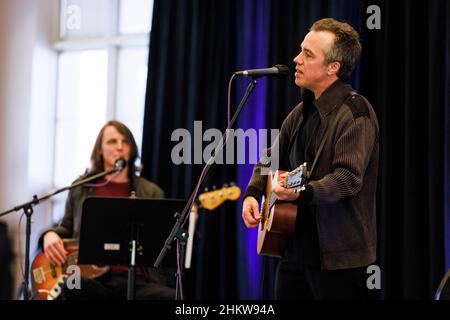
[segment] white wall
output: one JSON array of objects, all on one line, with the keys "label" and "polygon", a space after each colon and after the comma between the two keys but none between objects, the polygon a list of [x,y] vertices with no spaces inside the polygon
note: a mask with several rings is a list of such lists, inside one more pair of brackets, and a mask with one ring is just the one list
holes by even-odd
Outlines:
[{"label": "white wall", "polygon": [[[44,195],[51,186],[51,176],[54,129],[54,90],[56,74],[56,55],[51,49],[51,45],[57,38],[58,0],[0,0],[0,144],[1,148],[0,157],[0,211],[4,211],[31,199],[33,194]],[[16,258],[13,268],[16,279],[15,291],[20,281],[19,261],[24,261],[24,232],[18,232],[18,223],[21,212],[14,212],[0,219],[7,222],[11,240],[13,241]],[[45,202],[34,207],[31,244],[31,254],[35,250],[38,234],[51,223],[51,204]],[[20,234],[22,247],[17,246]],[[24,230],[25,219],[23,219],[22,225]]]}]

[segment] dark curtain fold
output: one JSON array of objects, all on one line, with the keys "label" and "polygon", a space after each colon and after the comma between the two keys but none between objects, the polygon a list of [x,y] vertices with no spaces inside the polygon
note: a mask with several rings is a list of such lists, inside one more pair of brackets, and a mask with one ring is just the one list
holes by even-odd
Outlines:
[{"label": "dark curtain fold", "polygon": [[444,172],[449,163],[444,163],[445,139],[445,111],[448,106],[444,101],[449,75],[445,70],[448,57],[445,48],[449,34],[447,23],[449,19],[448,1],[366,1],[364,6],[379,4],[382,14],[382,30],[364,30],[363,36],[365,44],[361,66],[361,90],[373,104],[379,117],[381,132],[381,162],[379,186],[379,255],[382,268],[384,293],[385,298],[427,299],[432,298],[445,271],[444,258]]},{"label": "dark curtain fold", "polygon": [[[362,59],[350,82],[371,101],[379,118],[381,135],[380,142],[381,150],[378,197],[379,263],[382,274],[382,296],[386,299],[431,299],[450,261],[446,248],[450,248],[449,169],[450,142],[449,135],[450,114],[448,102],[449,82],[449,4],[447,0],[409,1],[323,0],[319,1],[273,0],[263,5],[257,1],[155,0],[151,37],[142,158],[144,166],[143,175],[159,184],[169,197],[188,197],[203,165],[174,165],[171,158],[172,149],[177,142],[171,141],[171,132],[182,127],[193,133],[194,120],[202,120],[203,131],[209,128],[225,129],[226,123],[226,93],[229,76],[240,68],[265,67],[261,65],[241,65],[259,54],[245,55],[246,46],[242,44],[246,32],[253,32],[258,24],[256,17],[245,23],[236,20],[245,8],[251,14],[265,7],[268,27],[267,48],[263,54],[269,67],[280,62],[294,69],[293,59],[298,52],[301,41],[314,21],[329,16],[349,22],[360,32],[363,46]],[[241,208],[234,203],[227,203],[216,211],[202,214],[198,226],[201,237],[195,252],[194,268],[186,273],[188,293],[194,299],[251,297],[271,297],[277,259],[267,259],[264,283],[265,294],[249,296],[240,291],[242,278],[248,270],[236,253],[242,244],[242,229],[237,225]],[[292,76],[288,80],[266,82],[266,90],[257,97],[265,99],[265,107],[257,110],[263,114],[262,128],[278,128],[287,114],[301,98]],[[233,165],[213,166],[204,187],[237,179],[237,168]],[[368,6],[376,4],[381,8],[381,30],[369,30],[366,25]],[[240,98],[242,87],[232,98],[236,103]]]},{"label": "dark curtain fold", "polygon": [[[151,47],[149,55],[149,74],[147,88],[142,159],[144,166],[143,175],[161,186],[165,191],[167,197],[187,199],[200,175],[203,166],[197,160],[194,164],[194,151],[202,149],[211,142],[202,142],[202,133],[211,128],[216,128],[222,131],[226,128],[226,115],[227,81],[233,70],[234,64],[234,56],[228,53],[234,51],[233,34],[233,1],[163,1],[154,2],[154,15],[151,36]],[[201,212],[198,227],[199,240],[194,252],[193,268],[184,272],[185,292],[189,298],[230,298],[236,295],[236,283],[230,280],[236,277],[234,255],[236,242],[234,221],[235,203],[228,202],[213,212]],[[178,128],[186,129],[191,135],[189,151],[191,152],[191,164],[174,165],[171,155],[172,149],[181,140],[171,141],[172,132]],[[211,190],[214,185],[220,189],[223,183],[235,181],[235,166],[216,165],[212,167],[203,185]],[[198,134],[194,134],[194,121],[201,121],[201,129]]]},{"label": "dark curtain fold", "polygon": [[[236,43],[236,70],[264,68],[269,65],[268,55],[270,50],[268,43],[270,27],[271,0],[248,0],[240,3],[236,7],[236,29],[239,30],[233,39]],[[237,280],[239,284],[237,292],[237,299],[256,299],[270,297],[272,295],[266,295],[262,292],[272,292],[271,287],[273,280],[273,272],[264,270],[262,258],[258,256],[256,250],[258,229],[246,229],[241,217],[242,205],[238,204],[235,221],[238,242],[236,260],[240,262],[237,266]],[[235,127],[250,134],[259,135],[259,128],[266,128],[267,89],[269,84],[278,80],[267,77],[257,78],[257,84],[239,117]],[[237,182],[241,189],[245,189],[252,175],[254,163],[250,165],[250,161],[237,166]],[[235,93],[234,105],[239,105],[240,101],[244,95],[251,78],[245,77],[240,77],[235,80],[233,88]],[[264,143],[271,144],[269,134],[266,141],[259,140],[259,150],[250,150],[250,142],[246,142],[245,157],[250,160],[250,154],[255,156],[259,155]]]}]

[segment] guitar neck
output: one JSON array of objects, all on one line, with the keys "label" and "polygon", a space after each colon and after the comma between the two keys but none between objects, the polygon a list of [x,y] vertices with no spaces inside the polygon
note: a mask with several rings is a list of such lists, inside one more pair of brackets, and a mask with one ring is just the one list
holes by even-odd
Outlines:
[{"label": "guitar neck", "polygon": [[274,192],[272,191],[270,192],[269,207],[268,209],[270,213],[270,211],[274,205],[277,200],[277,198]]}]

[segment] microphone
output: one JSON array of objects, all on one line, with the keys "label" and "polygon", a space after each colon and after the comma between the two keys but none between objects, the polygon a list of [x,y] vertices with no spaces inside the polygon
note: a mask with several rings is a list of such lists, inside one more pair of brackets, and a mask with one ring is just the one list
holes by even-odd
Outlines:
[{"label": "microphone", "polygon": [[115,171],[121,171],[126,167],[127,163],[127,161],[122,157],[116,160],[114,165],[115,167]]},{"label": "microphone", "polygon": [[235,72],[234,74],[238,76],[250,76],[255,77],[270,76],[283,77],[288,75],[289,71],[288,67],[284,65],[278,64],[274,66],[275,67],[260,69],[256,69],[240,71]]}]

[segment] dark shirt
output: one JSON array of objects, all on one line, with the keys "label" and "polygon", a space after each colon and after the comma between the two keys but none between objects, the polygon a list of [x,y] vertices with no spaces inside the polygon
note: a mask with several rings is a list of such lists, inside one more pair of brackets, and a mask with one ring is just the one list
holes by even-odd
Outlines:
[{"label": "dark shirt", "polygon": [[[305,206],[298,206],[297,217],[295,231],[290,240],[286,254],[293,257],[298,257],[300,263],[312,266],[320,266],[320,250],[316,219],[316,210],[315,205],[309,204]],[[310,169],[315,158],[317,146],[319,142],[318,136],[318,132],[321,123],[318,111],[312,101],[308,101],[304,98],[303,119],[289,154],[289,162],[291,171],[305,162]]]}]

